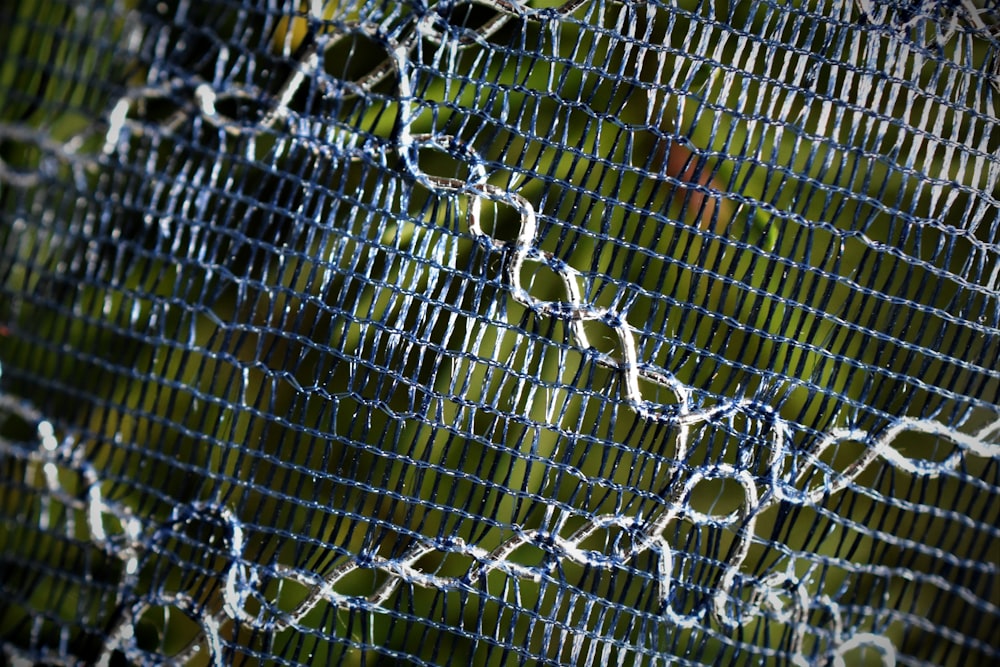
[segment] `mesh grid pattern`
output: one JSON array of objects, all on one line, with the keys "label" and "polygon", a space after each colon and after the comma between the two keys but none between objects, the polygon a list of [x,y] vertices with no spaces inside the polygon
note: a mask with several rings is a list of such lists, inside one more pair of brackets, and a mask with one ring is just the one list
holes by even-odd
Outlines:
[{"label": "mesh grid pattern", "polygon": [[0,646],[10,664],[667,664],[980,665],[1000,660],[1000,8],[975,1],[773,3],[454,0],[396,2],[256,0],[43,0],[0,8],[0,614]]}]

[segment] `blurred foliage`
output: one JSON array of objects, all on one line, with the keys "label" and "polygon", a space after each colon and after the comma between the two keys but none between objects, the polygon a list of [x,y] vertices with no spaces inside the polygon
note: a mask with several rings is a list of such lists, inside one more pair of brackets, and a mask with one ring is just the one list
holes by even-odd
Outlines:
[{"label": "blurred foliage", "polygon": [[[194,120],[159,135],[153,129],[193,115],[189,76],[221,77],[253,94],[217,108],[252,127],[317,34],[339,35],[360,10],[329,2],[313,28],[304,11],[243,10],[231,3],[162,2],[89,9],[54,1],[5,4],[1,13],[0,161],[25,184],[0,178],[0,319],[4,390],[42,406],[101,475],[101,494],[157,526],[183,504],[208,501],[229,506],[247,528],[245,559],[323,573],[355,553],[401,556],[417,535],[456,537],[490,550],[511,536],[510,526],[552,529],[596,512],[655,516],[668,462],[688,471],[709,462],[734,462],[748,442],[764,451],[769,435],[742,423],[702,426],[688,459],[674,461],[676,432],[642,418],[623,401],[619,374],[579,347],[566,323],[532,312],[512,299],[501,281],[503,259],[469,237],[466,196],[443,197],[412,181],[398,155],[345,153],[398,131],[393,73],[360,96],[304,88],[288,105],[300,117],[322,118],[339,155],[267,130],[230,134]],[[935,317],[962,296],[958,276],[977,261],[975,242],[946,232],[946,211],[968,212],[974,181],[944,208],[897,164],[922,149],[899,123],[859,130],[862,111],[831,128],[818,103],[788,94],[780,67],[794,49],[828,49],[842,25],[774,26],[749,3],[686,3],[670,11],[582,8],[557,25],[510,20],[483,47],[441,56],[431,44],[416,48],[412,133],[447,134],[480,150],[489,183],[520,193],[539,213],[538,247],[578,270],[587,302],[619,312],[634,329],[641,359],[694,388],[698,404],[765,396],[799,432],[800,444],[840,424],[875,428],[888,415],[961,413],[963,401],[909,388],[905,376],[951,373],[948,385],[995,397],[997,382],[975,376],[997,353],[997,343]],[[263,662],[254,651],[274,650],[319,664],[384,659],[394,650],[429,661],[503,665],[525,651],[555,661],[592,650],[605,662],[636,659],[613,641],[708,662],[737,661],[731,638],[710,629],[651,631],[639,618],[659,614],[648,552],[611,573],[567,563],[550,579],[527,581],[492,572],[475,594],[402,586],[387,606],[430,622],[422,626],[361,610],[319,605],[301,625],[271,637],[233,627],[241,665]],[[961,595],[852,569],[850,563],[897,565],[927,573],[943,566],[926,550],[899,548],[908,539],[972,560],[992,548],[951,535],[976,501],[960,477],[929,481],[874,467],[860,484],[818,508],[778,506],[762,515],[745,573],[763,574],[776,566],[775,542],[783,543],[811,588],[858,610],[883,604],[989,643],[991,627],[941,613]],[[113,609],[122,564],[92,546],[78,508],[50,508],[41,465],[7,457],[0,507],[3,574],[0,637],[64,648],[61,627],[74,627],[69,648],[90,660]],[[732,533],[677,521],[667,532],[675,551],[676,605],[690,611],[717,585]],[[145,561],[140,588],[194,590],[203,609],[218,609],[225,558],[203,559],[177,538]],[[767,56],[732,39],[712,45],[719,64],[685,55],[707,29],[698,16],[716,10],[730,23],[779,33],[788,46]],[[354,33],[323,55],[323,80],[356,84],[383,64],[386,46]],[[187,611],[164,604],[136,619],[138,644],[174,656],[199,630]],[[146,83],[166,93],[132,109],[139,126],[124,149],[102,152],[108,112],[125,91]],[[945,648],[896,620],[882,628],[904,653],[945,661]],[[573,18],[616,20],[646,41],[667,46],[660,62]],[[739,485],[697,486],[690,505],[720,516],[740,504]],[[487,203],[482,224],[501,240],[517,237],[521,218],[509,205]],[[784,624],[764,617],[738,629],[739,639],[772,648],[784,646]],[[528,263],[523,280],[536,299],[567,300],[553,271]],[[442,151],[421,151],[418,167],[428,174],[466,179],[468,166]],[[305,587],[276,576],[261,587],[286,612],[306,597]],[[420,561],[423,571],[459,577],[471,563],[443,552]],[[811,76],[833,93],[850,83],[828,52]],[[337,585],[341,594],[368,595],[385,575],[361,570]],[[453,25],[485,25],[493,10],[459,3],[447,20]],[[942,57],[981,61],[996,48],[956,39]],[[950,167],[947,152],[932,152],[925,167],[947,179],[979,176]],[[587,333],[601,351],[621,356],[615,332],[591,322]],[[942,96],[951,85],[929,67],[905,73]],[[928,96],[913,110],[902,97],[885,112],[915,118],[940,106]],[[939,350],[945,340],[971,363],[953,367],[918,350]],[[637,614],[593,612],[563,586]],[[996,462],[973,461],[963,475],[996,481]],[[65,469],[59,487],[72,498],[86,487],[75,471]],[[845,445],[825,463],[843,471],[859,452]],[[647,84],[661,77],[684,84],[651,98]],[[66,537],[38,525],[43,514],[75,529]],[[665,405],[675,400],[665,388],[644,381],[643,389]],[[795,129],[764,122],[781,104]],[[218,524],[203,516],[188,527],[218,537]],[[958,584],[989,599],[987,578]],[[24,426],[8,418],[6,437],[25,441]],[[895,210],[940,224],[911,226]],[[526,549],[513,560],[530,564],[543,556]],[[892,296],[882,301],[857,298],[864,290]],[[152,25],[174,49],[162,55]],[[985,306],[961,303],[960,319]],[[520,60],[491,45],[519,47]],[[875,36],[854,46],[882,48]],[[986,224],[971,234],[990,241]],[[913,497],[927,505],[900,510]]]}]

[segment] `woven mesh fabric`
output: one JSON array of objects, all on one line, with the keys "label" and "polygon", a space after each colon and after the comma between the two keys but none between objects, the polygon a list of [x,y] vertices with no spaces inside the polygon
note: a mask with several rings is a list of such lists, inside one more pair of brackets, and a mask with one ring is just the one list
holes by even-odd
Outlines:
[{"label": "woven mesh fabric", "polygon": [[135,664],[986,665],[1000,660],[1000,9],[972,0],[756,2],[698,1],[342,0],[43,0],[2,3],[0,25],[0,644],[6,664]]}]

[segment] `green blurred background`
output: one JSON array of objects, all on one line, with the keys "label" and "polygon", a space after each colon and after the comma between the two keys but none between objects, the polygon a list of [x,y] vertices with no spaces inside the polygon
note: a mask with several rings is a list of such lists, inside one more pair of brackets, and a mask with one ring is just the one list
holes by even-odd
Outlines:
[{"label": "green blurred background", "polygon": [[[35,404],[72,443],[73,458],[55,465],[7,450],[2,460],[0,637],[12,647],[44,646],[96,660],[105,634],[122,615],[120,582],[131,581],[133,596],[182,591],[185,602],[152,604],[135,622],[135,646],[171,657],[198,635],[197,613],[218,613],[230,560],[217,544],[230,538],[225,520],[208,510],[171,525],[176,507],[225,507],[244,523],[246,562],[264,565],[256,605],[290,611],[308,594],[304,586],[267,568],[277,563],[320,574],[359,553],[397,559],[424,536],[495,548],[520,529],[572,529],[594,514],[626,514],[654,521],[666,486],[703,465],[741,462],[760,476],[776,437],[774,423],[753,412],[694,426],[685,459],[677,461],[677,429],[641,417],[624,399],[620,374],[583,349],[565,321],[533,312],[511,297],[503,278],[504,255],[478,244],[468,231],[470,195],[436,192],[414,181],[392,144],[401,110],[395,73],[372,78],[387,54],[377,37],[345,29],[362,11],[331,2],[311,25],[301,8],[208,3],[23,3],[1,9],[0,212],[0,360],[4,392]],[[616,311],[633,329],[640,360],[689,386],[695,409],[746,398],[771,406],[792,429],[791,457],[837,426],[874,432],[899,415],[934,418],[971,432],[997,416],[997,325],[983,267],[996,240],[995,178],[967,160],[996,166],[997,103],[980,72],[998,57],[996,40],[958,34],[935,50],[907,49],[881,32],[819,19],[813,12],[852,11],[849,5],[793,4],[773,12],[752,3],[652,6],[586,5],[558,20],[510,20],[484,42],[459,49],[424,40],[411,51],[411,132],[453,136],[478,151],[490,184],[518,192],[539,213],[536,247],[575,268],[586,303]],[[812,507],[777,502],[758,517],[742,573],[753,578],[790,568],[815,600],[837,600],[848,628],[888,635],[900,653],[943,665],[989,654],[999,619],[968,601],[997,605],[997,461],[966,455],[958,471],[931,479],[875,462],[852,487]],[[664,654],[701,662],[780,662],[793,634],[787,622],[765,616],[736,628],[670,628],[656,600],[656,557],[648,552],[606,571],[564,560],[551,577],[535,582],[492,571],[477,589],[446,591],[403,585],[384,606],[395,614],[321,604],[295,628],[271,635],[229,623],[223,630],[237,664],[265,663],[268,650],[311,664],[417,660],[477,664],[584,660],[654,663]],[[668,527],[678,612],[704,607],[723,574],[734,531],[675,519]],[[279,97],[312,43],[326,39],[321,68],[288,102],[292,120],[263,128],[261,101]],[[731,478],[696,485],[689,506],[718,517],[738,508],[744,494]],[[124,512],[141,520],[147,535],[134,581],[108,544],[125,544]],[[564,302],[569,296],[551,268],[529,261],[520,279],[535,299]],[[96,471],[112,538],[99,541],[87,525],[83,469]],[[517,238],[521,216],[508,204],[484,201],[482,226],[498,240]],[[948,440],[914,433],[892,446],[915,458],[940,461],[955,448]],[[460,157],[422,149],[417,162],[423,173],[466,180],[471,171]],[[830,650],[831,613],[815,606],[804,619],[804,652]],[[224,89],[215,107],[239,133],[199,119],[193,100],[199,80]],[[459,578],[471,568],[469,557],[437,550],[417,563],[423,572]],[[337,594],[367,597],[385,581],[385,571],[361,567],[336,585]],[[825,452],[815,475],[843,472],[865,447],[847,441]],[[497,10],[459,2],[442,21],[452,26],[487,25]],[[106,147],[110,111],[123,96],[131,99],[125,136]],[[587,337],[603,353],[623,355],[616,330],[592,321]],[[6,442],[31,441],[30,421],[9,410],[0,428]],[[667,412],[678,399],[667,387],[643,380],[643,395]],[[383,26],[405,26],[411,10],[389,4]],[[847,65],[859,56],[886,66],[886,78]],[[526,546],[511,560],[533,566],[546,556]],[[622,537],[606,532],[588,547],[607,552]],[[882,664],[875,651],[858,651],[852,664]],[[783,44],[746,40],[747,33],[768,34]]]}]

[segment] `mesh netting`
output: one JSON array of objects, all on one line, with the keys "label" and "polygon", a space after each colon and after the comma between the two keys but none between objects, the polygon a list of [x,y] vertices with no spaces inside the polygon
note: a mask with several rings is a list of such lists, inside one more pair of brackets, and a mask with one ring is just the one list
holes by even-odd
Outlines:
[{"label": "mesh netting", "polygon": [[7,664],[661,664],[986,665],[1000,658],[1000,8],[972,0],[755,2],[181,0],[5,1],[0,16],[0,643]]}]

